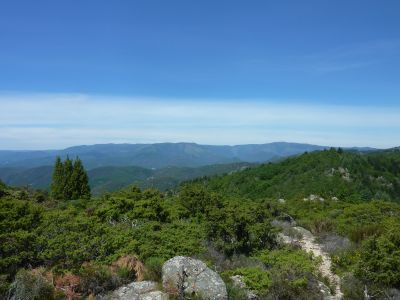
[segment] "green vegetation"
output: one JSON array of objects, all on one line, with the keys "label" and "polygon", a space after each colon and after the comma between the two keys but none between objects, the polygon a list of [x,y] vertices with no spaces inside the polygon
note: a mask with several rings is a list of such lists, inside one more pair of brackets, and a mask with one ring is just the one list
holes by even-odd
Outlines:
[{"label": "green vegetation", "polygon": [[333,197],[349,202],[375,199],[380,200],[400,200],[400,152],[395,150],[388,152],[376,152],[364,154],[360,153],[340,152],[333,149],[318,152],[306,153],[296,157],[291,157],[280,163],[269,163],[256,168],[251,168],[229,176],[219,177],[214,178],[207,183],[208,187],[221,192],[238,195],[254,199],[267,198],[302,199],[312,194],[318,195],[329,201]]},{"label": "green vegetation", "polygon": [[[12,188],[0,183],[0,295],[4,296],[9,289],[15,296],[17,287],[37,287],[38,299],[56,299],[67,286],[75,286],[71,291],[77,298],[102,293],[135,278],[160,279],[162,263],[173,256],[184,255],[199,257],[222,273],[231,298],[244,296],[233,284],[230,276],[241,275],[245,283],[263,299],[319,299],[319,281],[326,282],[318,271],[318,260],[293,245],[280,245],[276,234],[293,218],[298,224],[310,230],[331,256],[334,271],[341,276],[346,299],[358,299],[366,285],[369,292],[382,295],[390,289],[399,288],[400,260],[399,254],[400,242],[399,168],[400,153],[396,151],[363,154],[331,150],[305,154],[277,163],[264,165],[221,176],[197,179],[183,184],[176,190],[164,193],[154,189],[140,189],[134,186],[96,198],[72,197],[76,184],[62,189],[55,183],[51,198],[45,193],[27,189]],[[55,182],[64,182],[60,174],[74,174],[74,165],[71,161],[66,168],[60,168],[61,159],[54,172]],[[143,270],[138,273],[138,268],[129,268],[120,260],[143,264]],[[71,197],[54,197],[66,191]],[[49,292],[48,282],[54,283]]]},{"label": "green vegetation", "polygon": [[[253,165],[248,163],[233,163],[229,164],[217,164],[193,168],[189,167],[166,167],[158,169],[150,169],[134,166],[105,166],[87,170],[92,194],[98,196],[106,192],[114,192],[133,185],[137,186],[143,189],[150,188],[156,188],[162,191],[171,190],[177,187],[183,181],[206,176],[220,175],[237,171]],[[14,186],[27,186],[38,189],[50,190],[53,170],[53,166],[42,166],[33,168],[0,168],[0,178],[9,185]]]},{"label": "green vegetation", "polygon": [[88,199],[91,197],[89,184],[87,174],[82,164],[81,160],[77,157],[73,163],[68,157],[63,163],[60,157],[57,157],[54,168],[52,181],[51,188],[52,197],[56,200],[86,199]]}]

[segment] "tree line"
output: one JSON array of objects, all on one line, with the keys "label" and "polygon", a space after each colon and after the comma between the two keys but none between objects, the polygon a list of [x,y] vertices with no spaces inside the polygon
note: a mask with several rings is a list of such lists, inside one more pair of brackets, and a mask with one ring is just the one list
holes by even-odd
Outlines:
[{"label": "tree line", "polygon": [[78,157],[74,160],[70,160],[68,156],[63,162],[60,157],[57,157],[55,162],[52,179],[51,190],[52,197],[57,200],[87,199],[90,199],[91,195],[89,183],[87,174],[83,166],[82,162]]}]

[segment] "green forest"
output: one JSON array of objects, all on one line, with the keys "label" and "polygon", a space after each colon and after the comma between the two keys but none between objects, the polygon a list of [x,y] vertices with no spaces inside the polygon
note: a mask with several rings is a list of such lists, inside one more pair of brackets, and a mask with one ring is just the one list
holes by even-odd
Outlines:
[{"label": "green forest", "polygon": [[[87,174],[79,159],[62,161],[58,157],[54,167],[51,193],[25,188],[10,187],[0,182],[0,299],[24,299],[24,290],[31,299],[90,299],[139,278],[160,281],[161,267],[165,261],[177,255],[196,257],[220,273],[227,286],[229,299],[245,299],[244,292],[232,283],[231,276],[242,275],[247,286],[256,293],[259,299],[322,299],[318,282],[324,282],[333,292],[336,288],[319,271],[320,261],[295,244],[283,244],[280,239],[281,235],[294,236],[298,235],[288,224],[294,222],[312,233],[330,256],[333,270],[340,278],[344,299],[363,299],[366,290],[375,299],[388,299],[400,290],[400,151],[396,149],[364,153],[332,149],[301,154],[278,162],[259,165],[226,175],[199,178],[182,183],[176,188],[165,192],[154,189],[140,189],[133,185],[119,191],[91,197]],[[132,260],[143,264],[140,270],[122,262]]]}]

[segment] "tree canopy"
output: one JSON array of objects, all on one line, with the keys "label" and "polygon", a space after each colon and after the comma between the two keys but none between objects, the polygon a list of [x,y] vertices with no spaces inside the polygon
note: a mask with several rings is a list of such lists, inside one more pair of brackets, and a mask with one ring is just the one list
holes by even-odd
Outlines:
[{"label": "tree canopy", "polygon": [[52,197],[57,200],[87,199],[91,198],[90,188],[87,174],[80,159],[77,157],[74,162],[67,157],[65,161],[63,162],[60,157],[57,157],[55,162],[52,179],[51,190]]}]

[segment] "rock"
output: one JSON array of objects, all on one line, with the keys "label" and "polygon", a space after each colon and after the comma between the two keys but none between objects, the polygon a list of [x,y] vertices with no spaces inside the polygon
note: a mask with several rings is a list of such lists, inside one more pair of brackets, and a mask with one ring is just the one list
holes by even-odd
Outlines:
[{"label": "rock", "polygon": [[318,287],[322,296],[322,299],[325,300],[333,300],[335,299],[333,295],[332,295],[330,290],[328,286],[322,282],[319,281],[318,283]]},{"label": "rock", "polygon": [[293,217],[287,214],[283,213],[280,215],[275,219],[271,222],[271,225],[275,227],[279,227],[286,228],[294,226],[296,226],[296,222]]},{"label": "rock", "polygon": [[187,295],[191,295],[195,294],[205,299],[214,300],[223,300],[227,299],[227,292],[225,284],[219,275],[206,266],[206,264],[199,260],[193,259],[189,257],[177,256],[167,261],[162,268],[162,280],[164,289],[169,292],[176,294],[183,293]]},{"label": "rock", "polygon": [[118,300],[168,300],[168,294],[162,292],[157,290],[157,283],[150,281],[143,281],[139,282],[133,282],[125,286],[123,286],[114,291],[103,299]]},{"label": "rock", "polygon": [[147,293],[140,296],[139,299],[142,300],[167,300],[169,299],[168,294],[165,293],[160,291],[154,291]]},{"label": "rock", "polygon": [[350,173],[347,168],[340,167],[339,166],[338,171],[344,180],[349,182],[350,180],[351,182]]},{"label": "rock", "polygon": [[325,199],[317,195],[311,194],[310,193],[309,197],[305,198],[303,198],[303,201],[309,201],[313,202],[317,201],[324,202],[325,200]]}]

